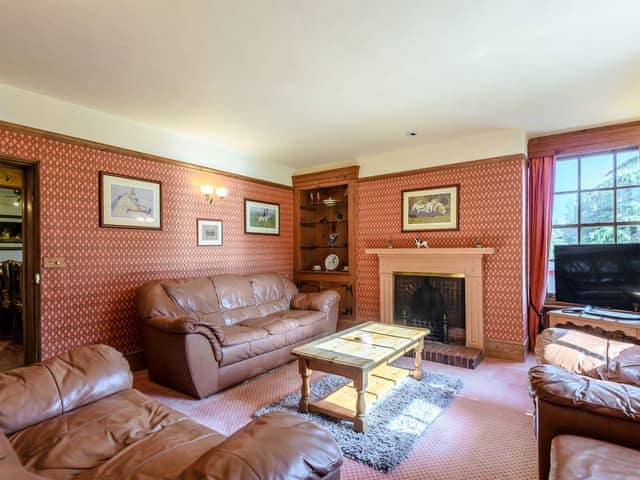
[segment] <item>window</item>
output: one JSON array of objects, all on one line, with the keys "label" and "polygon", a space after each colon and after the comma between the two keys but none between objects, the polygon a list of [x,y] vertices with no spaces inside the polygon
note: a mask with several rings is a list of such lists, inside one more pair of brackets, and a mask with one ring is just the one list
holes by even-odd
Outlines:
[{"label": "window", "polygon": [[555,271],[553,253],[555,245],[616,243],[640,243],[640,164],[638,148],[629,148],[586,155],[561,157],[556,160],[553,204],[551,248],[547,289],[549,294],[555,294]]}]

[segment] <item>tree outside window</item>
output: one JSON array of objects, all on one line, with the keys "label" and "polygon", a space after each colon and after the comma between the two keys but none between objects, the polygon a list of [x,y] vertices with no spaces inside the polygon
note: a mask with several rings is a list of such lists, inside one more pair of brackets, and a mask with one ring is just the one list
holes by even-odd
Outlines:
[{"label": "tree outside window", "polygon": [[563,157],[556,160],[556,165],[553,204],[551,245],[547,290],[552,296],[555,292],[555,271],[553,254],[555,245],[634,243],[640,243],[640,164],[639,151],[637,147],[584,155]]}]

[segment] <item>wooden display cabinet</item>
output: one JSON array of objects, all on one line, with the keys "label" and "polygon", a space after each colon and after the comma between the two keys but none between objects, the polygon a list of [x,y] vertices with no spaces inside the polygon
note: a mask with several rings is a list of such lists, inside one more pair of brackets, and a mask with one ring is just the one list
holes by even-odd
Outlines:
[{"label": "wooden display cabinet", "polygon": [[337,169],[292,177],[294,192],[294,220],[295,280],[301,292],[310,292],[334,288],[340,295],[340,321],[344,326],[356,322],[354,296],[355,274],[355,199],[359,166],[353,166]]}]

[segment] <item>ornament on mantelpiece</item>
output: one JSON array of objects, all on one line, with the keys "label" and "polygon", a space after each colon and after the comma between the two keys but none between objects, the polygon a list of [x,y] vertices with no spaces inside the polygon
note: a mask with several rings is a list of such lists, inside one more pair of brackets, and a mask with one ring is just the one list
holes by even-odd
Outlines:
[{"label": "ornament on mantelpiece", "polygon": [[416,236],[415,241],[416,248],[427,248],[428,246],[428,242],[425,240],[424,240],[417,237]]}]

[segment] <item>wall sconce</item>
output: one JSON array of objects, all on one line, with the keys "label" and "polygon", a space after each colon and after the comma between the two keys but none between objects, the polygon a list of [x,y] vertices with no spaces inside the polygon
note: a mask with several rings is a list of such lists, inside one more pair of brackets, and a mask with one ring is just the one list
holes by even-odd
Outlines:
[{"label": "wall sconce", "polygon": [[205,196],[207,203],[212,204],[215,197],[222,198],[226,197],[228,193],[228,189],[225,187],[215,187],[212,185],[201,185],[200,189],[203,195]]}]

